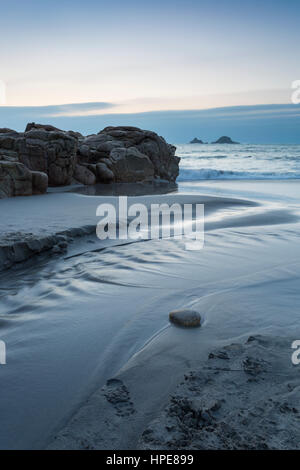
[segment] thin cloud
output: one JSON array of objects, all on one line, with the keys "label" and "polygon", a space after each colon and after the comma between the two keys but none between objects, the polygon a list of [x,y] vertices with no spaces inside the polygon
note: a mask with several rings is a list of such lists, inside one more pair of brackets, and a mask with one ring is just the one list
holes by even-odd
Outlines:
[{"label": "thin cloud", "polygon": [[235,141],[258,143],[300,143],[300,105],[286,104],[226,107],[212,109],[155,111],[139,113],[115,113],[115,108],[109,103],[100,103],[103,113],[95,115],[81,115],[83,111],[91,111],[99,109],[99,102],[40,107],[14,107],[0,106],[0,127],[9,127],[22,132],[28,123],[33,121],[46,124],[50,124],[65,130],[71,129],[80,132],[85,135],[96,133],[107,126],[130,125],[152,130],[164,136],[169,142],[176,143],[189,142],[195,135],[206,141],[213,141],[221,135],[230,135]]},{"label": "thin cloud", "polygon": [[70,116],[68,117],[77,116],[84,116],[101,114],[105,110],[112,108],[116,106],[116,104],[104,102],[90,102],[86,103],[77,103],[61,105],[55,106],[56,110],[46,114],[45,116],[51,117]]}]

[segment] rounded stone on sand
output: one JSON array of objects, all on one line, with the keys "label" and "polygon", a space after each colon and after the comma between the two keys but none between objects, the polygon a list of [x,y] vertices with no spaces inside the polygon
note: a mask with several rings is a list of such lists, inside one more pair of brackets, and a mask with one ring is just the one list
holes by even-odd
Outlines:
[{"label": "rounded stone on sand", "polygon": [[187,327],[199,327],[201,324],[201,318],[200,314],[196,311],[192,310],[185,309],[181,310],[175,310],[171,312],[170,311],[169,318],[170,322],[180,326]]}]

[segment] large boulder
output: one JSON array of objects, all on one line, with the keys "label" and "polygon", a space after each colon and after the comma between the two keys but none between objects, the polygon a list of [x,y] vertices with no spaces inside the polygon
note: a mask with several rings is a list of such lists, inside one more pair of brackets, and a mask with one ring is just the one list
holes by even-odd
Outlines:
[{"label": "large boulder", "polygon": [[94,185],[96,182],[96,177],[94,173],[85,166],[80,165],[76,165],[73,176],[75,180],[85,185]]},{"label": "large boulder", "polygon": [[19,196],[28,196],[34,194],[43,194],[47,191],[48,185],[48,177],[46,173],[30,171],[23,163],[7,160],[0,160],[0,198]]},{"label": "large boulder", "polygon": [[23,164],[18,162],[0,161],[0,198],[19,196],[25,196],[32,195],[32,174],[29,169],[24,166]]},{"label": "large boulder", "polygon": [[[179,172],[179,158],[175,156],[176,147],[168,144],[164,139],[153,132],[144,130],[135,127],[121,126],[119,127],[108,127],[101,131],[96,135],[89,136],[79,142],[78,157],[80,162],[85,165],[104,163],[105,160],[105,166],[101,165],[100,178],[102,177],[102,170],[106,174],[106,169],[113,173],[115,182],[130,182],[146,180],[157,178],[175,182]],[[106,161],[110,162],[109,166]]]},{"label": "large boulder", "polygon": [[46,173],[34,171],[32,173],[31,171],[32,177],[32,190],[33,194],[42,194],[46,193],[48,186],[48,176]]}]

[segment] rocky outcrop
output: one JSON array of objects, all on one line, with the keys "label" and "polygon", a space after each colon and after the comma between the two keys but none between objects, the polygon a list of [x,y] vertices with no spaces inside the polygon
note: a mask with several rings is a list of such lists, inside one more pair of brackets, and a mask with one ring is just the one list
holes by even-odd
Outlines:
[{"label": "rocky outcrop", "polygon": [[[152,132],[133,127],[108,127],[96,134],[85,137],[78,132],[68,131],[63,131],[53,126],[33,123],[29,123],[26,127],[24,134],[6,128],[0,129],[0,160],[14,165],[4,165],[2,181],[0,188],[0,197],[15,195],[25,195],[45,192],[48,186],[63,186],[68,185],[75,181],[87,185],[98,183],[151,181],[160,179],[175,182],[179,172],[179,158],[175,156],[175,147],[167,143],[163,138]],[[28,185],[23,184],[23,189],[16,190],[14,184],[18,185],[16,175],[20,175],[21,167]],[[10,173],[10,177],[6,176],[9,168]]]},{"label": "rocky outcrop", "polygon": [[7,237],[1,238],[0,245],[0,272],[18,263],[26,261],[36,255],[47,252],[51,255],[57,254],[65,252],[69,244],[73,242],[75,238],[93,234],[95,233],[95,225],[87,225],[80,228],[76,227],[66,230],[43,236],[39,236],[22,232],[7,233]]},{"label": "rocky outcrop", "polygon": [[107,127],[96,135],[88,136],[79,143],[78,156],[80,163],[85,164],[101,164],[99,173],[100,181],[103,181],[103,176],[107,181],[111,181],[112,173],[114,182],[129,182],[156,179],[164,179],[170,181],[175,181],[179,172],[179,158],[175,156],[176,148],[168,143],[154,132],[142,130],[135,127],[122,126],[124,127]]},{"label": "rocky outcrop", "polygon": [[238,142],[234,142],[230,137],[226,136],[224,136],[220,137],[217,141],[211,143],[216,144],[238,144]]},{"label": "rocky outcrop", "polygon": [[201,144],[205,143],[201,140],[195,137],[191,142],[190,140],[190,144]]}]

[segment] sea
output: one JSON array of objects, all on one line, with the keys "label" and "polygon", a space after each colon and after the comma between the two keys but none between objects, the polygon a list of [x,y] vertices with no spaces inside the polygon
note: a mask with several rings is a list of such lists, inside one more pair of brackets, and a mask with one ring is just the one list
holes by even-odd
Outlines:
[{"label": "sea", "polygon": [[226,144],[189,144],[187,145],[177,145],[177,150],[176,154],[181,157],[180,168],[180,172],[177,183],[207,180],[273,180],[300,179],[300,145],[280,145]]}]

